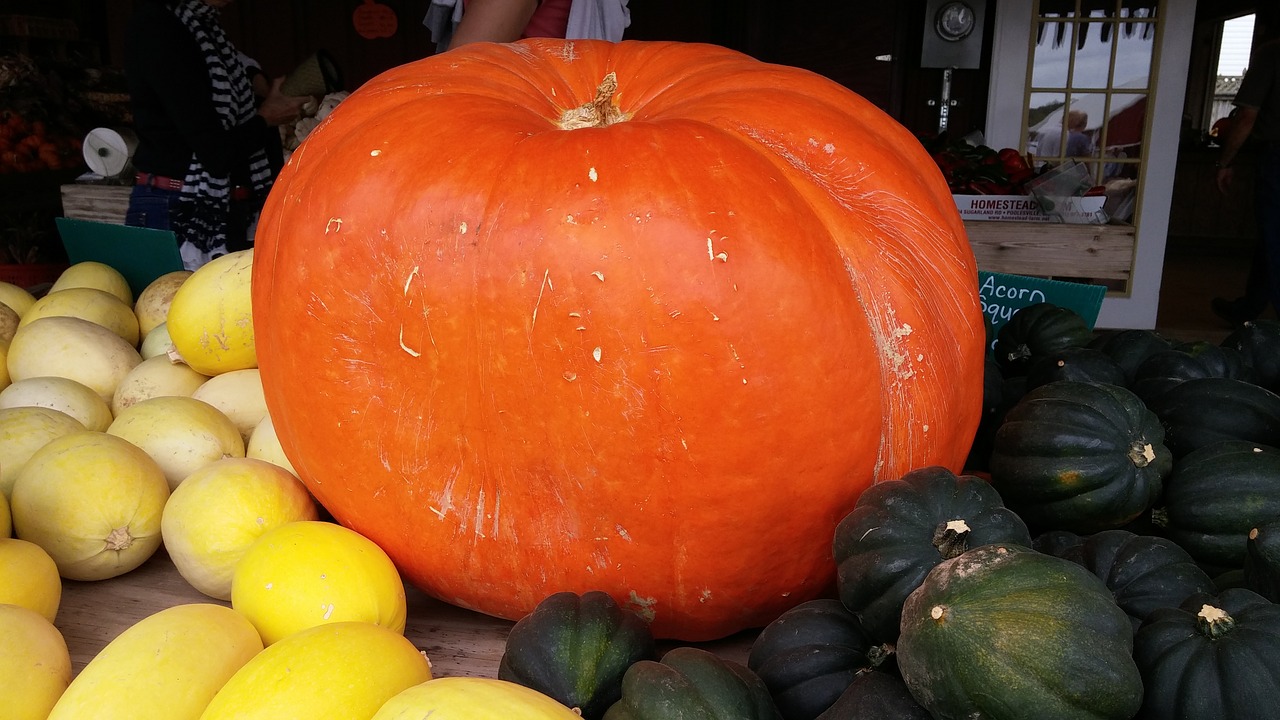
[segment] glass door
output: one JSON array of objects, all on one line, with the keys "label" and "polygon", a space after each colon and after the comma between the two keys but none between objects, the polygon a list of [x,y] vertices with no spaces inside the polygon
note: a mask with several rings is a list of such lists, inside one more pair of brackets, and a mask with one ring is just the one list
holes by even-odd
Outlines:
[{"label": "glass door", "polygon": [[1153,90],[1152,69],[1158,43],[1160,2],[1153,0],[1039,0],[1035,10],[1027,77],[1022,149],[1042,165],[1074,160],[1084,163],[1096,185],[1107,186],[1108,210],[1113,221],[1132,222],[1145,151],[1149,102]]}]

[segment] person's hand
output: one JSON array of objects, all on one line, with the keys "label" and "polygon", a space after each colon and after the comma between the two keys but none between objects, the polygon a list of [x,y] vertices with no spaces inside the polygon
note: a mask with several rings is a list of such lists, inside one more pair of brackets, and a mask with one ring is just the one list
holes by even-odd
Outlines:
[{"label": "person's hand", "polygon": [[1229,196],[1233,180],[1234,173],[1232,167],[1221,167],[1217,169],[1216,183],[1218,188],[1221,193]]},{"label": "person's hand", "polygon": [[284,95],[280,90],[284,77],[278,77],[272,83],[268,93],[259,107],[258,112],[270,126],[278,126],[296,121],[301,115],[302,108],[311,98],[305,96],[299,97]]}]

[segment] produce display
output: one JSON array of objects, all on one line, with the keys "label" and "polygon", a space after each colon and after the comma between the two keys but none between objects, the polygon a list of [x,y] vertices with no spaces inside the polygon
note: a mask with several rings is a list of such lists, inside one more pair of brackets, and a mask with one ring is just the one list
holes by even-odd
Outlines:
[{"label": "produce display", "polygon": [[[642,45],[623,45],[612,61],[630,68],[591,109],[632,114],[611,126],[523,136],[523,142],[589,153],[594,180],[549,150],[526,169],[507,147],[511,182],[548,177],[534,205],[509,196],[472,225],[487,196],[454,180],[427,188],[364,185],[354,170],[320,181],[327,160],[395,161],[411,142],[383,124],[381,145],[362,133],[372,114],[398,112],[352,94],[295,154],[290,196],[335,208],[323,221],[277,207],[262,245],[131,293],[118,272],[97,263],[76,264],[38,293],[0,282],[0,319],[13,314],[0,346],[0,715],[26,720],[130,717],[415,720],[910,720],[964,718],[1003,720],[1274,720],[1280,717],[1280,485],[1280,396],[1275,395],[1280,322],[1250,321],[1221,343],[1172,343],[1149,330],[1095,331],[1070,310],[1045,304],[1017,311],[994,352],[968,357],[970,259],[926,270],[897,264],[949,245],[944,184],[928,173],[879,165],[890,151],[867,146],[864,173],[894,176],[903,204],[876,206],[918,233],[892,236],[824,174],[853,159],[811,146],[826,112],[716,150],[776,183],[775,196],[742,198],[744,172],[697,185],[673,159],[658,178],[625,159],[658,148],[696,154],[680,133],[730,134],[760,117],[738,97],[748,89],[769,107],[849,96],[706,47],[680,48],[691,77],[646,94],[640,81],[666,67]],[[590,99],[601,61],[588,43],[569,72],[539,43],[526,43],[520,71],[496,71],[510,50],[478,49],[470,71],[488,73],[496,93],[523,86],[520,104],[476,101],[468,126],[494,115],[513,136],[553,103],[533,87],[556,87],[556,103]],[[504,592],[501,657],[473,657],[469,673],[439,673],[430,658],[467,635],[410,633],[413,584],[460,608]],[[66,600],[125,585],[162,563],[195,599],[160,606],[125,624],[134,607],[104,603],[92,618],[68,617]],[[693,265],[686,218],[706,226],[714,208],[717,232]],[[488,161],[479,150],[457,172],[501,186]],[[570,590],[563,587],[583,536],[592,552]],[[418,224],[405,256],[380,235]],[[738,659],[703,640],[737,629]],[[765,78],[794,80],[797,90],[767,99]],[[896,132],[855,102],[853,114],[887,137]],[[643,594],[648,572],[674,585],[669,595]],[[663,616],[686,593],[708,610]],[[447,579],[434,586],[412,572],[438,563]],[[447,478],[452,505],[441,505],[429,477]],[[384,195],[404,210],[373,224]],[[617,226],[640,198],[653,212]],[[805,233],[786,235],[779,208]],[[741,605],[731,613],[711,583]],[[432,192],[429,208],[408,200]]]}]

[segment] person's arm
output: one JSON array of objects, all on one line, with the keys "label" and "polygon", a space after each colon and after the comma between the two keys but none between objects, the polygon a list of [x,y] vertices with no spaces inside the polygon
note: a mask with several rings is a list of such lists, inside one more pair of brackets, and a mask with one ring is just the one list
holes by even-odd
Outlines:
[{"label": "person's arm", "polygon": [[496,42],[512,42],[519,39],[538,5],[540,0],[467,0],[465,11],[461,20],[453,33],[449,48],[453,49],[468,43],[485,41]]},{"label": "person's arm", "polygon": [[1239,106],[1230,126],[1219,158],[1216,181],[1219,189],[1223,194],[1228,194],[1232,185],[1234,176],[1234,170],[1232,166],[1237,157],[1239,152],[1251,134],[1258,116],[1258,107]]}]

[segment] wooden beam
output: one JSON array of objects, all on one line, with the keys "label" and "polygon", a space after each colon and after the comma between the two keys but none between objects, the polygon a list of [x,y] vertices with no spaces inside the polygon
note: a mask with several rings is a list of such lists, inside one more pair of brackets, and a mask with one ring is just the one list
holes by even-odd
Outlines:
[{"label": "wooden beam", "polygon": [[1129,225],[1096,225],[1024,222],[966,221],[965,225],[979,268],[987,271],[1046,277],[1072,277],[1126,280],[1132,276],[1135,246],[1135,228]]}]

